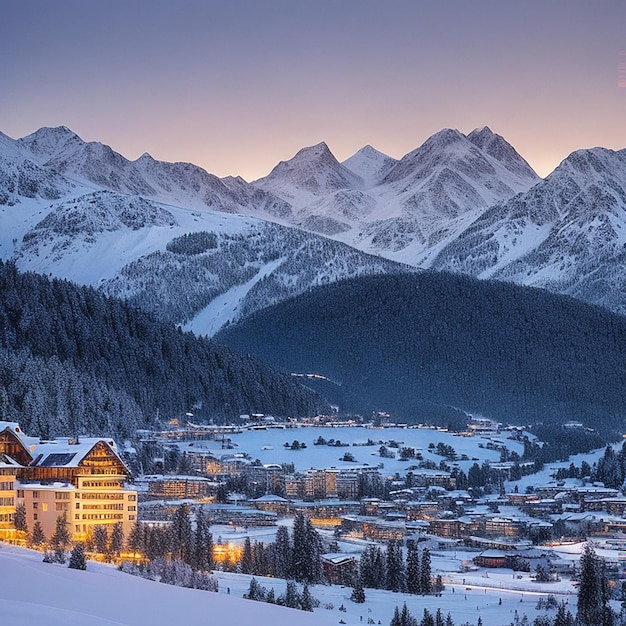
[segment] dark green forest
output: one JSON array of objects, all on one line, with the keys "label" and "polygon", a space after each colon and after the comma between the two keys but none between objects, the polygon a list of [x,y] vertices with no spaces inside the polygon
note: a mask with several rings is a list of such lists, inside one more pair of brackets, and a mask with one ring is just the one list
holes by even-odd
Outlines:
[{"label": "dark green forest", "polygon": [[395,419],[446,424],[460,420],[463,411],[485,415],[506,423],[557,425],[573,419],[609,434],[625,429],[626,399],[626,318],[570,298],[555,295],[542,290],[436,272],[416,274],[361,277],[320,288],[260,312],[238,324],[224,329],[214,340],[237,350],[245,351],[284,371],[322,374],[335,384],[325,383],[324,392],[344,410],[390,412]]},{"label": "dark green forest", "polygon": [[88,288],[30,273],[19,273],[13,264],[0,262],[0,420],[20,421],[26,433],[48,437],[61,434],[106,434],[124,436],[139,428],[192,411],[197,421],[232,418],[242,413],[261,412],[282,416],[309,415],[328,408],[318,394],[249,357],[245,357],[165,323],[157,321],[149,315]]}]

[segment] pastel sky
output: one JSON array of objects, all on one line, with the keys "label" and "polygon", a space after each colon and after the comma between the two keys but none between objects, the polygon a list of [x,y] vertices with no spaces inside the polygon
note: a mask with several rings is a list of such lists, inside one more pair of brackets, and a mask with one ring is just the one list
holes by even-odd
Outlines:
[{"label": "pastel sky", "polygon": [[325,140],[340,161],[368,143],[397,159],[421,144],[429,136],[447,126],[465,133],[486,124],[513,144],[541,176],[547,174],[574,149],[601,145],[612,149],[626,148],[626,1],[617,0],[0,0],[0,130],[16,139],[44,126],[67,125],[84,139],[102,141],[132,160],[147,152],[160,160],[193,162],[220,176],[239,174],[249,181],[267,174],[278,161],[291,158],[299,148]]}]

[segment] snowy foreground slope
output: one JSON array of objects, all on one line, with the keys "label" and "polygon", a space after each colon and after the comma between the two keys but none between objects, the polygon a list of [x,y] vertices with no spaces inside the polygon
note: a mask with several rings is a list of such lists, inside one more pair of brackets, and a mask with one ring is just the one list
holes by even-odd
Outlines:
[{"label": "snowy foreground slope", "polygon": [[[537,584],[526,574],[516,576],[508,569],[458,572],[459,560],[470,558],[476,553],[433,556],[433,566],[443,573],[445,589],[440,597],[411,595],[380,590],[366,589],[366,603],[361,605],[350,601],[351,587],[316,585],[311,587],[312,596],[320,601],[320,606],[311,613],[243,599],[251,576],[216,571],[219,582],[219,593],[181,588],[146,580],[120,572],[115,567],[89,561],[86,571],[71,570],[63,566],[43,563],[41,553],[0,544],[0,614],[3,624],[14,626],[167,626],[183,623],[208,623],[220,626],[248,626],[254,624],[271,624],[275,626],[322,626],[341,623],[351,626],[372,623],[388,626],[395,608],[406,603],[410,612],[420,620],[425,609],[434,614],[439,607],[444,616],[449,612],[456,626],[475,625],[480,617],[484,626],[506,626],[512,622],[516,613],[532,620],[545,612],[536,608],[538,599],[552,593],[557,600],[566,602],[570,610],[575,614],[576,592],[569,581]],[[258,582],[267,589],[273,587],[278,596],[285,591],[285,580],[257,577]],[[576,544],[570,557],[577,560],[582,544]]]},{"label": "snowy foreground slope", "polygon": [[127,575],[109,566],[89,562],[87,571],[71,570],[65,567],[43,563],[40,553],[2,545],[0,549],[0,612],[2,624],[13,626],[27,626],[44,624],[50,626],[170,626],[183,623],[206,623],[239,626],[257,623],[280,626],[332,624],[336,622],[330,615],[308,613],[246,600],[230,595],[200,591],[171,586]]}]

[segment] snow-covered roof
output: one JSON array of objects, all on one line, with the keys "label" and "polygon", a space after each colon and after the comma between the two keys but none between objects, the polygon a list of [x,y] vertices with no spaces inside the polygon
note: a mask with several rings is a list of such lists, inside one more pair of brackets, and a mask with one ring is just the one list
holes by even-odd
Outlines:
[{"label": "snow-covered roof", "polygon": [[282,497],[272,494],[269,494],[262,496],[251,501],[260,503],[267,502],[282,502],[286,503],[290,501]]}]

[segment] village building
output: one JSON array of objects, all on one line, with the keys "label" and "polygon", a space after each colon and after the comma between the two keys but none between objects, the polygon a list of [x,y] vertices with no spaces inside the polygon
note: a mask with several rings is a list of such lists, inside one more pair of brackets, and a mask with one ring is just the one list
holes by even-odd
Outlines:
[{"label": "village building", "polygon": [[322,569],[324,577],[332,584],[345,585],[353,585],[358,573],[358,560],[353,554],[337,553],[321,554]]},{"label": "village building", "polygon": [[147,478],[147,496],[155,498],[170,498],[174,499],[205,498],[211,496],[215,490],[215,483],[206,478],[197,476],[173,475],[158,475]]}]

